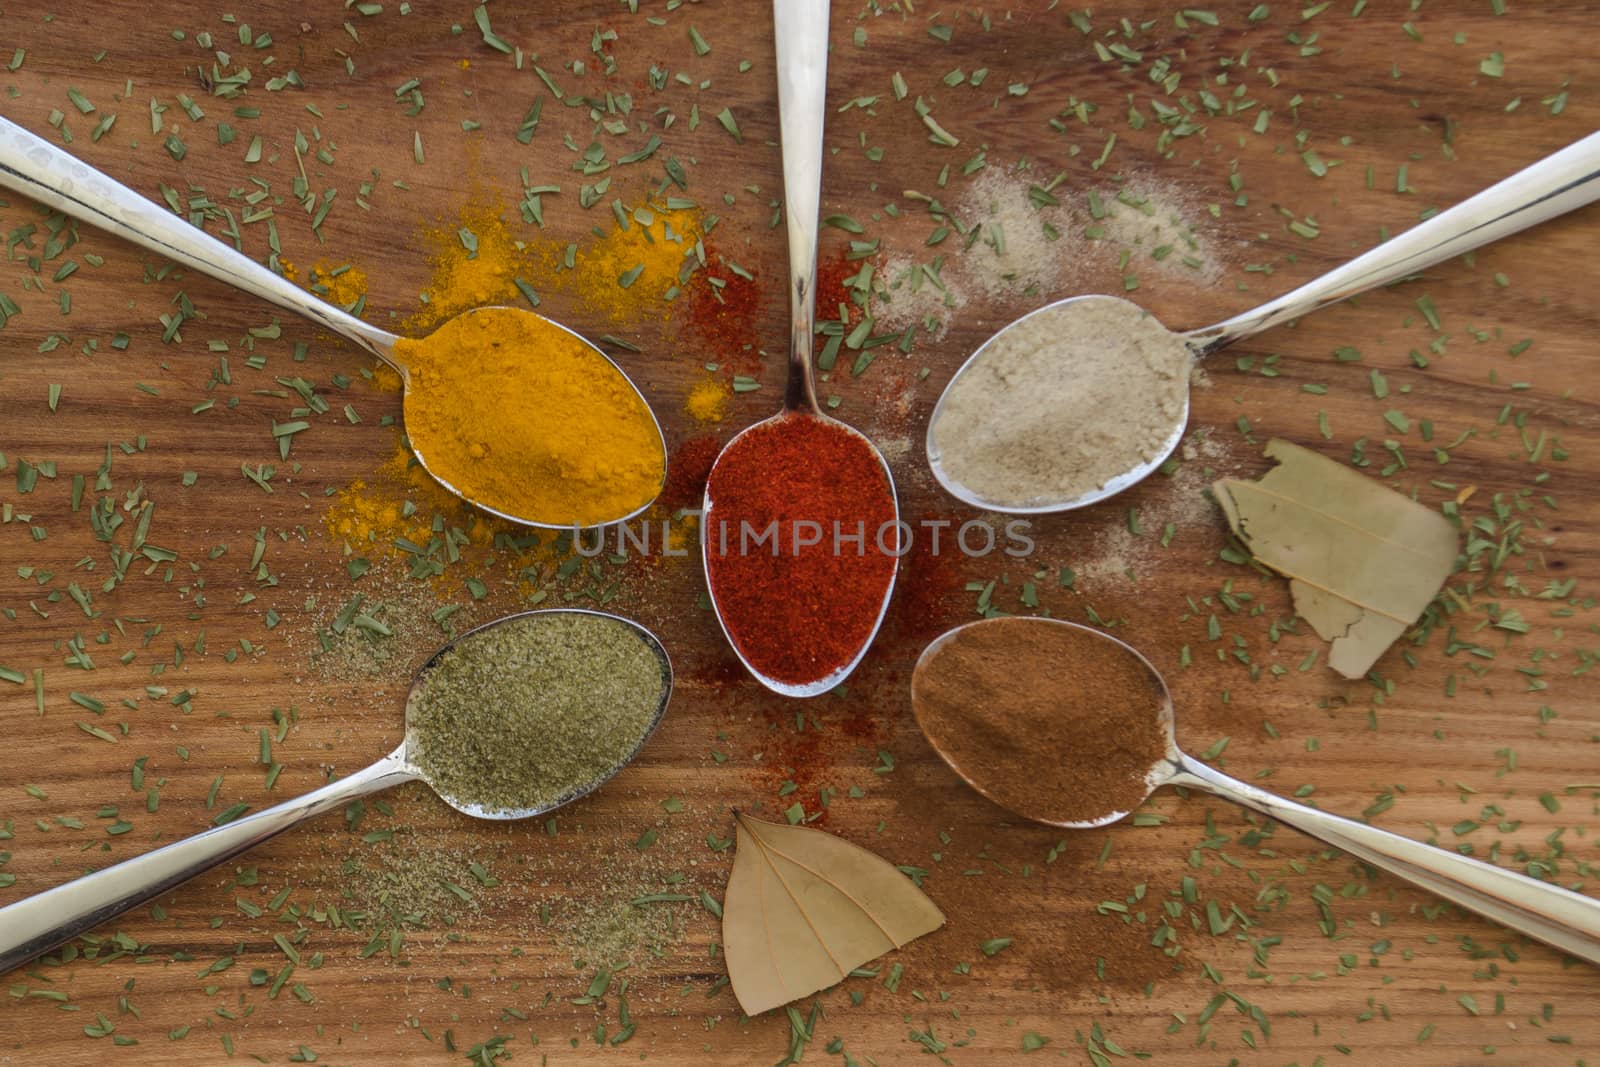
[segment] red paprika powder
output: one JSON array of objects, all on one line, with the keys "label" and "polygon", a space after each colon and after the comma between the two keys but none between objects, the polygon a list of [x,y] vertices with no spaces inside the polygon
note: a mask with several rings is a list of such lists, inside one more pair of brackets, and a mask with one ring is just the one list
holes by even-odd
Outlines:
[{"label": "red paprika powder", "polygon": [[[697,272],[689,290],[687,325],[694,335],[709,346],[711,356],[731,373],[752,373],[760,367],[759,338],[764,297],[763,289],[750,271],[739,272],[730,265],[725,269],[718,267]],[[716,262],[721,259],[710,240],[706,239],[705,244],[708,260]]]},{"label": "red paprika powder", "polygon": [[752,427],[733,441],[713,467],[707,486],[703,538],[708,582],[728,637],[749,667],[767,678],[793,687],[819,682],[850,665],[872,636],[892,589],[901,544],[892,484],[882,461],[868,442],[846,426],[814,415],[790,413]]}]

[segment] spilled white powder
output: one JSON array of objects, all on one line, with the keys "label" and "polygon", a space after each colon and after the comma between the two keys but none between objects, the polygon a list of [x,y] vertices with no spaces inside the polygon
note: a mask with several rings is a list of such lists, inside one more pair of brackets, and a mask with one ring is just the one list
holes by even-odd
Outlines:
[{"label": "spilled white powder", "polygon": [[1083,243],[1074,235],[1069,212],[1047,200],[1035,201],[1031,175],[988,168],[974,180],[959,200],[959,211],[971,236],[959,259],[959,275],[975,289],[994,299],[1034,293],[1048,299],[1069,282],[1084,252]]},{"label": "spilled white powder", "polygon": [[886,282],[877,294],[881,301],[872,308],[876,324],[889,332],[899,332],[914,325],[925,331],[924,336],[931,340],[939,340],[944,336],[951,318],[967,302],[963,287],[933,265],[914,262],[908,255],[890,257],[881,273]]},{"label": "spilled white powder", "polygon": [[1098,489],[1114,477],[1158,457],[1184,419],[1192,358],[1186,342],[1135,305],[1113,297],[1093,296],[1045,308],[1003,329],[953,380],[932,425],[930,455],[950,479],[992,506],[1027,508],[1074,499]]},{"label": "spilled white powder", "polygon": [[1123,272],[1137,274],[1151,270],[1167,275],[1213,285],[1221,275],[1221,263],[1210,241],[1192,220],[1203,216],[1203,210],[1196,206],[1180,186],[1137,177],[1116,191],[1105,189],[1091,191],[1086,198],[1088,218],[1082,234],[1101,256],[1116,257]]}]

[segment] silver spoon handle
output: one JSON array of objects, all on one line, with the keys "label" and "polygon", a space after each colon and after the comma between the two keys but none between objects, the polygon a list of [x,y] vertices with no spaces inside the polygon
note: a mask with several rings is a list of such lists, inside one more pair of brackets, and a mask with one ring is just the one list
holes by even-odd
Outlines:
[{"label": "silver spoon handle", "polygon": [[174,888],[194,876],[307,819],[339,807],[353,799],[417,777],[403,762],[399,749],[365,769],[299,797],[113,865],[0,908],[0,975],[136,906]]},{"label": "silver spoon handle", "polygon": [[333,307],[88,164],[0,116],[0,185],[153,251],[165,257],[306,318],[346,338],[391,364],[394,336]]},{"label": "silver spoon handle", "polygon": [[829,14],[829,0],[773,0],[783,183],[789,259],[791,333],[785,408],[815,412],[817,405],[813,372],[815,324],[815,293],[824,125]]},{"label": "silver spoon handle", "polygon": [[1203,354],[1328,305],[1419,272],[1443,261],[1600,199],[1600,133],[1594,133],[1404,232],[1322,276],[1255,309],[1187,335],[1191,343]]},{"label": "silver spoon handle", "polygon": [[1262,813],[1336,847],[1369,864],[1425,888],[1444,899],[1590,963],[1600,965],[1600,901],[1571,890],[1280,797],[1223,774],[1181,753],[1170,784],[1200,788]]}]

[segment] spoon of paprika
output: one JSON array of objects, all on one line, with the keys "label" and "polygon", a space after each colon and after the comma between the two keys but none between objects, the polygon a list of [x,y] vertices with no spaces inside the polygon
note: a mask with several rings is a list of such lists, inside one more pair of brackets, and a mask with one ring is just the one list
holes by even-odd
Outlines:
[{"label": "spoon of paprika", "polygon": [[[425,470],[450,492],[492,515],[528,526],[561,529],[624,522],[649,508],[665,484],[665,439],[651,409],[633,382],[604,352],[567,327],[521,308],[480,308],[454,317],[420,342],[388,333],[331,305],[47,141],[0,116],[0,185],[299,315],[343,337],[395,370],[402,380],[405,425],[411,449]],[[580,434],[564,419],[531,420],[526,414],[535,398],[543,411],[581,408],[601,426],[600,432]],[[483,403],[479,391],[492,388],[498,402]],[[463,407],[474,412],[470,421],[455,416]]]},{"label": "spoon of paprika", "polygon": [[1600,899],[1282,797],[1213,769],[1176,747],[1172,696],[1160,674],[1135,648],[1095,629],[1055,619],[1007,617],[972,622],[944,633],[926,648],[913,671],[912,702],[919,727],[945,762],[980,793],[1023,818],[1055,826],[1085,830],[1120,821],[1162,785],[1205,791],[1264,814],[1458,905],[1593,964],[1600,964]]},{"label": "spoon of paprika", "polygon": [[711,599],[722,630],[741,662],[759,682],[783,696],[811,697],[834,688],[857,667],[882,623],[893,588],[902,547],[897,501],[891,473],[881,453],[862,433],[819,411],[813,376],[818,225],[823,147],[829,6],[827,0],[773,0],[780,130],[789,259],[791,335],[783,411],[743,430],[726,444],[709,473],[703,504],[702,553]]}]

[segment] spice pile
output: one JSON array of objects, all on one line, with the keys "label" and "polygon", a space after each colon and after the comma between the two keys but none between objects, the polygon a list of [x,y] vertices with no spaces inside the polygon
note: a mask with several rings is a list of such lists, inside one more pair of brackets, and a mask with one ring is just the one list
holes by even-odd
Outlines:
[{"label": "spice pile", "polygon": [[1108,297],[1084,297],[1038,311],[999,332],[960,370],[943,399],[930,431],[930,458],[950,480],[992,506],[1027,508],[1073,500],[1094,492],[1119,475],[1159,457],[1181,429],[1188,404],[1189,371],[1193,358],[1185,342],[1130,302]]},{"label": "spice pile", "polygon": [[912,680],[912,700],[918,723],[950,767],[997,803],[1028,818],[1057,824],[1107,822],[1136,808],[1149,792],[1148,774],[1166,756],[1165,691],[1160,681],[1140,659],[1082,627],[1053,621],[1001,618],[971,624],[940,637],[919,660]]},{"label": "spice pile", "polygon": [[668,692],[667,668],[657,650],[636,627],[613,617],[589,613],[536,611],[468,633],[427,668],[407,705],[407,754],[434,787],[455,804],[504,813],[536,813],[559,804],[609,777],[634,753],[656,723]]},{"label": "spice pile", "polygon": [[659,430],[645,401],[616,367],[579,338],[535,314],[511,308],[484,308],[451,320],[420,341],[400,340],[395,354],[407,369],[406,428],[411,444],[429,472],[484,508],[534,524],[584,526],[616,521],[647,506],[660,491],[666,466]]},{"label": "spice pile", "polygon": [[753,672],[786,685],[804,687],[841,677],[865,649],[880,620],[893,584],[900,547],[894,491],[883,464],[868,442],[842,424],[810,415],[788,414],[756,425],[737,437],[712,468],[706,491],[707,510],[702,534],[709,587],[728,637]]}]

